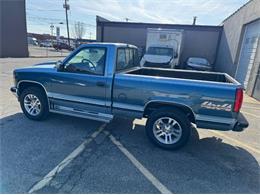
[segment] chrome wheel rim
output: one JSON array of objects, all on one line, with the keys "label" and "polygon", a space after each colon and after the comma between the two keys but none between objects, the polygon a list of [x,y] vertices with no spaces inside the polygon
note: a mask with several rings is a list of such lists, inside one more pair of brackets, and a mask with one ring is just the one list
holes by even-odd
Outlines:
[{"label": "chrome wheel rim", "polygon": [[24,98],[24,107],[28,114],[33,115],[31,116],[36,116],[40,113],[41,109],[41,103],[38,97],[32,94],[27,94]]},{"label": "chrome wheel rim", "polygon": [[153,133],[157,140],[162,143],[165,144],[173,144],[180,140],[180,139],[182,135],[182,129],[180,124],[174,119],[170,117],[163,117],[158,119],[154,122],[153,129]]}]

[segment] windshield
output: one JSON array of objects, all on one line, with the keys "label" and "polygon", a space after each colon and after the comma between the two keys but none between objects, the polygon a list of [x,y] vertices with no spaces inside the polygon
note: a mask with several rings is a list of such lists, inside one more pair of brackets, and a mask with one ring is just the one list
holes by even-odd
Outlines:
[{"label": "windshield", "polygon": [[155,47],[149,47],[147,53],[148,54],[154,55],[169,56],[173,56],[173,49],[171,48]]},{"label": "windshield", "polygon": [[188,61],[190,63],[204,65],[209,65],[209,61],[208,63],[207,59],[203,58],[189,58]]}]

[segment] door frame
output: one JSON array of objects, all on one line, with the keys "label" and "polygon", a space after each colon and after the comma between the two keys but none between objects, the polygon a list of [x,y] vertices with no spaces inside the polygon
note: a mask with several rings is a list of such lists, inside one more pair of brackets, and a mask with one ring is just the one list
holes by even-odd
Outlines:
[{"label": "door frame", "polygon": [[[110,113],[111,113],[111,102],[109,94],[107,91],[111,89],[112,82],[110,83],[107,77],[108,57],[108,51],[109,51],[108,47],[104,46],[90,45],[85,45],[78,48],[62,61],[62,64],[60,70],[57,70],[57,77],[60,73],[62,77],[63,73],[64,74],[66,79],[66,74],[68,75],[67,79],[73,79],[73,77],[77,78],[78,77],[88,77],[90,80],[92,76],[94,81],[95,80],[99,78],[102,78],[104,85],[100,89],[104,90],[104,102],[102,99],[102,102],[88,97],[79,97],[72,94],[68,94],[62,93],[61,92],[55,93],[55,90],[51,90],[54,92],[48,92],[49,96],[48,97],[52,102],[56,102],[56,105],[60,104],[59,103],[64,105],[64,101],[68,101],[68,108],[73,108],[72,104],[79,105],[77,104],[82,104],[93,108],[88,111],[93,114],[95,111],[94,107],[98,107],[99,109],[96,110],[103,110],[103,109],[100,108],[103,107],[105,112],[98,111],[97,113],[102,115],[102,113],[106,115]],[[68,71],[65,69],[65,65],[76,55],[83,50],[88,49],[91,48],[104,49],[105,51],[105,58],[104,69],[102,74],[90,74],[82,72],[76,72]],[[97,85],[96,87],[101,87]],[[54,110],[55,106],[53,106]],[[67,106],[63,106],[64,108]],[[86,107],[85,110],[87,111]]]}]

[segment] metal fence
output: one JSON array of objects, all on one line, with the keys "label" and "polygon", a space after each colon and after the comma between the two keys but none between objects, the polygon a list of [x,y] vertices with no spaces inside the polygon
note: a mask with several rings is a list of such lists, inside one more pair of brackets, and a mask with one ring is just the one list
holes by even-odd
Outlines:
[{"label": "metal fence", "polygon": [[71,52],[67,50],[61,50],[57,51],[52,47],[43,47],[31,45],[28,45],[29,52],[29,56],[32,57],[64,57],[66,56]]}]

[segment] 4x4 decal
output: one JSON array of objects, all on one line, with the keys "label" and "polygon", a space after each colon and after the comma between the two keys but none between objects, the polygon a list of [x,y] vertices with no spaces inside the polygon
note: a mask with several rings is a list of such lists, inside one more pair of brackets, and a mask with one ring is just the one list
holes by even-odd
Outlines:
[{"label": "4x4 decal", "polygon": [[200,107],[214,110],[218,110],[231,111],[232,106],[230,105],[232,104],[215,104],[211,102],[207,101],[204,102],[200,105],[202,106]]}]

